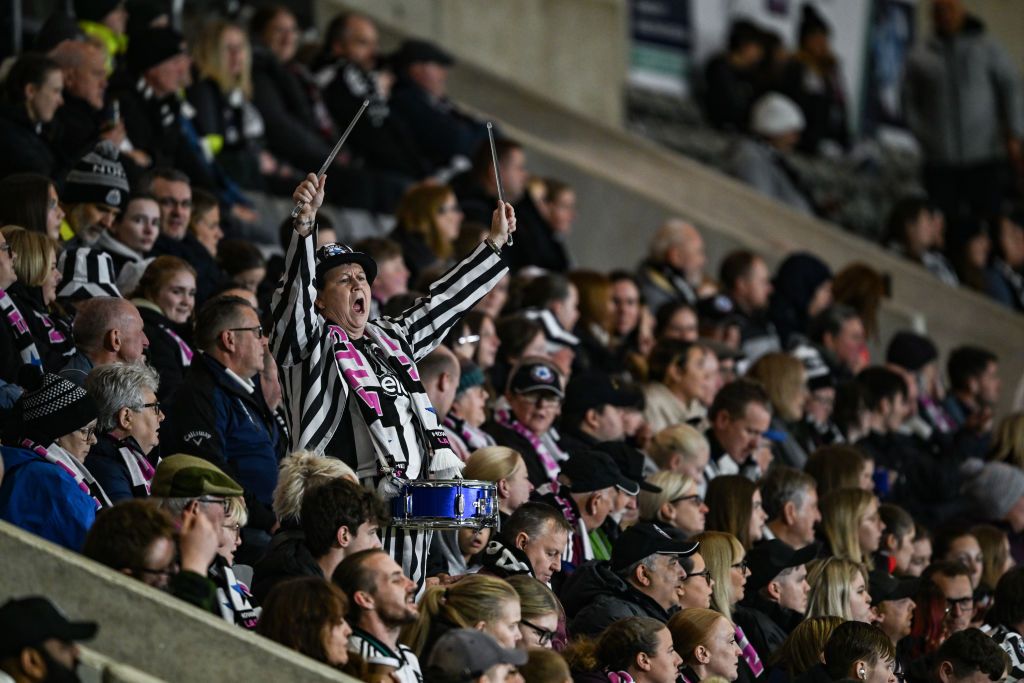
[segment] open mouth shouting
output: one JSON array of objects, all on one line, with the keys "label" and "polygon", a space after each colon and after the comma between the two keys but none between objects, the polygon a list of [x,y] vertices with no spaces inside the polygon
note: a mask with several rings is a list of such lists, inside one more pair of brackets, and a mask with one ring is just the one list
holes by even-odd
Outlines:
[{"label": "open mouth shouting", "polygon": [[365,294],[361,292],[353,295],[352,308],[354,313],[361,316],[367,312],[367,303]]}]

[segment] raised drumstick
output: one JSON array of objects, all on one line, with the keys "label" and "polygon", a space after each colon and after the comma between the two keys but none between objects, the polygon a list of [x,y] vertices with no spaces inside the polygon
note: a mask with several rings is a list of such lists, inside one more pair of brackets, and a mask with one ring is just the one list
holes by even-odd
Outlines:
[{"label": "raised drumstick", "polygon": [[[369,100],[367,99],[362,102],[361,107],[356,113],[343,133],[327,157],[317,174],[318,179],[324,176],[363,113],[369,104]],[[300,201],[293,209],[291,216],[293,218],[297,217],[304,205]]]},{"label": "raised drumstick", "polygon": [[[493,132],[493,124],[487,121],[486,126],[488,134],[497,191],[499,201],[503,203],[504,199],[498,159]],[[507,246],[513,246],[513,237],[510,231],[507,240]]]}]

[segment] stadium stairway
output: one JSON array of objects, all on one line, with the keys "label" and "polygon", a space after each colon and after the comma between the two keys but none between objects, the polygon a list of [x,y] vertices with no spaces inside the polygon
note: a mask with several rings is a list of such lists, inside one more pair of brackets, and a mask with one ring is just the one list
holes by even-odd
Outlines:
[{"label": "stadium stairway", "polygon": [[[880,336],[873,344],[872,357],[877,361],[884,359],[884,345],[895,331],[908,328],[931,335],[944,355],[957,345],[969,343],[989,348],[999,356],[1003,386],[1002,415],[1020,400],[1024,370],[1024,318],[970,290],[945,286],[924,269],[832,224],[793,211],[708,166],[682,156],[637,135],[569,110],[540,92],[509,81],[472,62],[458,44],[444,44],[459,60],[449,76],[449,90],[455,101],[498,124],[504,133],[520,141],[527,151],[530,172],[560,178],[574,186],[578,196],[578,219],[569,243],[577,267],[602,269],[633,268],[645,255],[649,238],[666,217],[678,216],[693,222],[704,233],[711,271],[729,250],[745,247],[763,254],[772,268],[792,251],[807,250],[821,257],[835,270],[859,261],[891,275],[893,298],[885,302],[879,316]],[[408,23],[402,27],[395,26],[384,2],[379,11],[367,3],[349,4],[335,0],[321,0],[317,3],[321,26],[341,8],[367,10],[380,24],[382,48],[392,49],[413,25],[417,37],[432,39],[443,30],[434,22]],[[608,77],[606,87],[618,87],[619,78]],[[537,47],[524,38],[523,50]]]}]

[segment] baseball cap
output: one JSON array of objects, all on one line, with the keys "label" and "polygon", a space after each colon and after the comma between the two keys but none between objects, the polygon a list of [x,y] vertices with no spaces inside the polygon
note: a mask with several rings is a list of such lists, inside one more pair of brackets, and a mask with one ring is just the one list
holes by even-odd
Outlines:
[{"label": "baseball cap", "polygon": [[52,601],[40,596],[31,596],[23,598],[10,600],[0,607],[0,658],[14,655],[20,652],[23,648],[37,645],[48,639],[53,638],[67,642],[73,642],[91,639],[97,633],[98,625],[94,622],[72,622]]},{"label": "baseball cap", "polygon": [[213,464],[201,458],[189,455],[175,454],[161,460],[157,468],[151,487],[151,495],[155,497],[182,498],[193,498],[205,495],[242,496],[244,492],[241,486]]},{"label": "baseball cap", "polygon": [[637,482],[640,489],[654,493],[661,493],[661,488],[645,481],[644,474],[644,468],[646,459],[643,453],[623,441],[608,441],[597,444],[595,448],[609,455],[626,478]]},{"label": "baseball cap", "polygon": [[535,392],[545,392],[553,394],[559,398],[563,398],[564,394],[561,383],[561,375],[553,363],[545,359],[533,358],[521,362],[513,369],[508,386],[509,392],[520,394]]},{"label": "baseball cap", "polygon": [[574,373],[565,390],[565,399],[563,411],[568,414],[582,414],[591,409],[595,409],[604,405],[609,405],[617,407],[629,407],[635,403],[635,396],[630,392],[623,390],[610,376],[605,373],[594,371],[586,371],[578,373]]},{"label": "baseball cap", "polygon": [[779,573],[788,568],[801,566],[815,559],[819,550],[819,546],[816,542],[797,550],[780,540],[776,539],[770,539],[757,544],[749,551],[746,557],[747,564],[751,574],[747,582],[747,591],[751,594],[768,585]]},{"label": "baseball cap", "polygon": [[350,246],[339,243],[329,243],[316,250],[316,270],[315,285],[318,289],[322,289],[324,285],[323,279],[329,271],[338,266],[353,263],[359,264],[363,269],[368,283],[372,285],[377,273],[377,263],[367,254],[356,251]]},{"label": "baseball cap", "polygon": [[561,472],[571,481],[570,490],[574,493],[586,493],[614,487],[634,496],[639,494],[640,487],[637,482],[626,477],[609,455],[598,450],[578,450],[571,453],[569,460],[561,464]]},{"label": "baseball cap", "polygon": [[492,636],[475,629],[453,629],[441,636],[435,645],[426,663],[425,674],[426,680],[442,679],[448,681],[471,681],[476,680],[492,667],[501,664],[520,666],[526,663],[528,656],[527,651],[513,648],[502,648]]},{"label": "baseball cap", "polygon": [[697,552],[700,543],[684,540],[675,539],[655,524],[647,522],[640,522],[628,528],[613,545],[611,557],[611,569],[616,570],[624,569],[654,554],[689,556]]},{"label": "baseball cap", "polygon": [[903,579],[894,577],[884,570],[874,569],[869,574],[869,589],[873,605],[877,605],[881,602],[889,600],[893,601],[916,596],[920,585],[920,580],[916,578],[907,578]]},{"label": "baseball cap", "polygon": [[720,294],[697,300],[696,309],[700,322],[720,326],[739,325],[741,321],[740,317],[733,302],[728,296]]}]

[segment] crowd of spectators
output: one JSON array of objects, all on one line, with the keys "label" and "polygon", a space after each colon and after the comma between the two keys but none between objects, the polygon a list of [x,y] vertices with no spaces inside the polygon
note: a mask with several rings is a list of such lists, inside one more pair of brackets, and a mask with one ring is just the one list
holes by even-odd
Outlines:
[{"label": "crowd of spectators", "polygon": [[[932,0],[933,31],[907,54],[900,81],[902,118],[886,122],[907,129],[919,147],[921,163],[917,191],[896,198],[874,232],[886,247],[908,259],[921,264],[947,285],[972,288],[1015,310],[1024,312],[1024,214],[1021,210],[1024,169],[1021,142],[1024,137],[1024,88],[1019,68],[962,0]],[[697,87],[707,124],[736,136],[723,166],[729,173],[794,209],[828,219],[836,219],[839,197],[824,197],[795,161],[794,154],[839,159],[854,152],[853,124],[857,109],[846,89],[841,60],[832,45],[834,29],[810,2],[802,6],[795,47],[791,50],[777,33],[743,17],[732,22],[724,49],[706,63]]]},{"label": "crowd of spectators", "polygon": [[[295,15],[283,6],[259,8],[247,24],[207,20],[188,51],[163,14],[127,17],[120,2],[79,2],[76,22],[53,21],[46,51],[20,54],[7,74],[0,242],[0,518],[201,609],[366,681],[599,681],[659,683],[742,680],[949,683],[1024,679],[1024,524],[1024,413],[1000,414],[999,358],[969,343],[942,357],[928,335],[906,330],[881,341],[877,318],[886,278],[860,262],[835,273],[812,253],[791,253],[773,273],[763,254],[732,251],[712,270],[699,228],[675,219],[654,230],[644,262],[608,273],[574,268],[563,237],[573,229],[576,192],[562,181],[532,177],[524,148],[503,136],[496,147],[506,203],[501,202],[482,127],[444,95],[450,56],[429,42],[407,41],[383,68],[372,21],[354,13],[333,20],[319,49],[302,61]],[[69,621],[44,598],[29,597],[0,606],[0,679],[67,680],[94,625]],[[495,483],[500,526],[405,534],[391,524],[395,477],[442,478],[461,476]],[[267,260],[243,228],[259,218],[247,192],[288,193],[301,210],[280,226],[285,257]],[[324,202],[396,213],[395,233],[346,246],[318,210]],[[936,247],[933,208],[922,202],[906,221],[905,246],[934,271],[956,277]],[[311,175],[359,101],[372,104],[327,178]],[[824,29],[808,19],[808,52]],[[813,132],[818,143],[835,135],[824,123]],[[753,106],[781,111],[790,105],[771,99]],[[883,357],[871,357],[870,340],[885,342]]]}]

